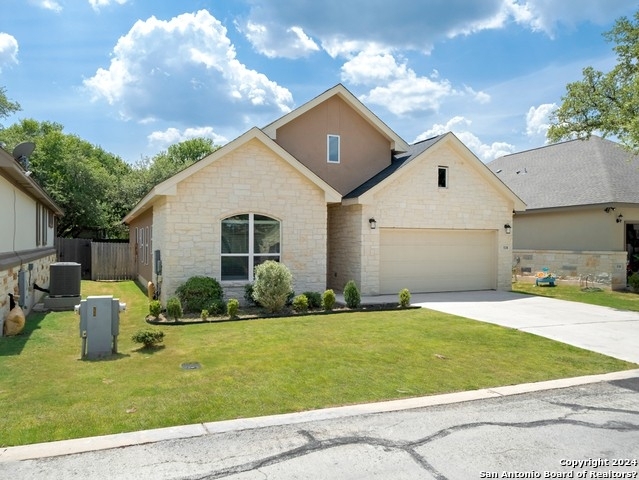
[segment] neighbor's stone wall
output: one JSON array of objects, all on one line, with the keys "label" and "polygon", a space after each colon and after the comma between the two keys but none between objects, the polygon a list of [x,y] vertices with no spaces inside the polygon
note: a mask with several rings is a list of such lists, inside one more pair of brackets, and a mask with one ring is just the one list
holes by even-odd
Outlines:
[{"label": "neighbor's stone wall", "polygon": [[533,277],[537,272],[547,268],[560,279],[573,280],[579,280],[588,276],[597,283],[609,287],[614,290],[626,288],[627,281],[626,276],[626,270],[627,252],[587,251],[519,250],[513,252],[514,273],[523,277]]},{"label": "neighbor's stone wall", "polygon": [[[26,316],[31,311],[33,307],[45,294],[33,288],[34,283],[43,288],[49,288],[50,270],[50,264],[56,262],[56,254],[52,253],[41,258],[28,260],[28,262],[10,267],[4,270],[0,270],[0,337],[2,334],[2,328],[6,317],[9,312],[10,306],[8,293],[15,295],[16,303],[24,305],[23,310]],[[26,298],[18,299],[19,290],[18,273],[21,268],[27,272],[27,280],[28,286]],[[29,263],[33,264],[33,268],[29,275],[28,266]]]},{"label": "neighbor's stone wall", "polygon": [[[154,210],[154,245],[162,251],[163,269],[162,302],[171,296],[179,285],[194,275],[205,275],[221,280],[221,220],[234,214],[253,213],[266,215],[281,221],[281,261],[293,272],[295,292],[310,291],[324,292],[326,285],[327,212],[324,192],[290,165],[257,140],[253,140],[204,167],[178,184],[176,195],[166,197],[166,203]],[[242,301],[245,281],[222,283],[227,297],[232,295]]]}]

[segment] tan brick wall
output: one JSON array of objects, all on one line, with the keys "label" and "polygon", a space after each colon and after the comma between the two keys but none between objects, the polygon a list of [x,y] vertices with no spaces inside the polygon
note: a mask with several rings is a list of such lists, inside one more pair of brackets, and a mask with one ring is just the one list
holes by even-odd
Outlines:
[{"label": "tan brick wall", "polygon": [[[278,219],[281,223],[281,261],[289,267],[294,277],[295,292],[310,290],[322,292],[326,285],[326,231],[327,213],[324,192],[257,140],[251,140],[178,184],[177,196],[167,196],[165,203],[154,206],[154,245],[161,250],[164,270],[161,299],[166,300],[182,282],[195,275],[205,275],[220,279],[220,250],[221,220],[232,215],[246,213],[258,213]],[[241,292],[246,281],[223,284],[225,290]]]},{"label": "tan brick wall", "polygon": [[614,289],[626,289],[626,264],[627,256],[626,252],[595,251],[528,250],[518,249],[513,251],[513,261],[516,265],[515,272],[518,276],[531,277],[537,272],[547,268],[560,279],[579,281],[589,275],[589,280]]}]

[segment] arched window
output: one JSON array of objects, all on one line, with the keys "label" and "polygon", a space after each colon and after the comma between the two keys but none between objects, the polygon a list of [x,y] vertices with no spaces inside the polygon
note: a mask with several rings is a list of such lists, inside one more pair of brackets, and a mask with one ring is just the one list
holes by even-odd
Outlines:
[{"label": "arched window", "polygon": [[221,281],[227,281],[240,280],[253,281],[254,267],[268,260],[280,261],[280,253],[281,230],[279,221],[264,215],[250,213],[232,216],[222,220],[221,225]]}]

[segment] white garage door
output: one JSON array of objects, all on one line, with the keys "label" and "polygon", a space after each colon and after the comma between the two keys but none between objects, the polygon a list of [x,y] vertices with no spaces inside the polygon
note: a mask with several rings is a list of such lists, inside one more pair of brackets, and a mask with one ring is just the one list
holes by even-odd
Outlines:
[{"label": "white garage door", "polygon": [[403,288],[408,288],[412,293],[427,292],[496,289],[496,232],[485,230],[440,230],[418,229],[380,229],[380,283],[381,293],[396,293]]}]

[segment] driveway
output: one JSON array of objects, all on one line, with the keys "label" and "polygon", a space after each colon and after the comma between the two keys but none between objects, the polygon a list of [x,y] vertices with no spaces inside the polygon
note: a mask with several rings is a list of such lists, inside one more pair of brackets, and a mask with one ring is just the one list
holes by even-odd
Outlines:
[{"label": "driveway", "polygon": [[500,291],[479,291],[477,292],[460,292],[413,294],[411,300],[413,304],[430,309],[520,330],[631,362],[639,363],[639,312],[632,312],[574,302]]}]

